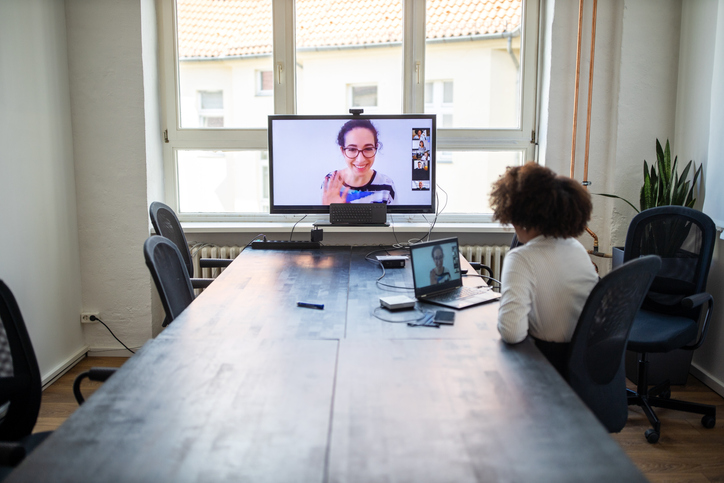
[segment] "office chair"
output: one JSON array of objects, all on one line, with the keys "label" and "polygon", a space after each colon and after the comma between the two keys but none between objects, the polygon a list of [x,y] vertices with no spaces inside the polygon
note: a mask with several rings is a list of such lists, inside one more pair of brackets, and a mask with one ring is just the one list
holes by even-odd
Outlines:
[{"label": "office chair", "polygon": [[194,299],[194,292],[181,254],[175,244],[167,238],[159,236],[152,236],[146,240],[143,247],[145,259],[161,299],[166,315],[165,326],[177,318]]},{"label": "office chair", "polygon": [[4,282],[0,279],[0,317],[2,324],[0,334],[0,479],[4,478],[29,453],[44,441],[52,432],[43,432],[32,434],[39,412],[41,400],[41,379],[36,357],[17,302],[11,291]]},{"label": "office chair", "polygon": [[694,350],[702,345],[706,335],[713,304],[712,296],[705,291],[716,235],[715,223],[706,215],[693,209],[679,206],[663,206],[645,210],[634,217],[628,229],[624,251],[624,262],[649,254],[659,255],[662,259],[662,268],[653,282],[633,325],[629,339],[627,349],[639,354],[637,391],[628,391],[628,404],[641,406],[653,428],[645,432],[648,443],[656,443],[660,436],[660,422],[652,407],[660,407],[704,415],[700,423],[707,429],[715,426],[715,407],[670,399],[671,395],[669,380],[649,390],[647,381],[649,364],[647,353],[665,353],[679,349]]},{"label": "office chair", "polygon": [[[192,285],[195,289],[208,287],[214,279],[210,278],[193,278],[194,272],[192,259],[186,238],[179,221],[174,211],[168,206],[160,202],[151,202],[149,209],[149,213],[152,224],[156,233],[170,240],[176,245],[179,250],[191,280]],[[201,268],[220,268],[227,267],[234,260],[226,259],[204,258],[199,261]]]},{"label": "office chair", "polygon": [[628,410],[624,362],[627,339],[635,317],[652,282],[661,265],[661,258],[652,255],[637,259],[618,267],[598,282],[589,295],[580,316],[571,341],[569,358],[565,369],[568,382],[609,432],[618,432],[625,426],[628,416]]}]

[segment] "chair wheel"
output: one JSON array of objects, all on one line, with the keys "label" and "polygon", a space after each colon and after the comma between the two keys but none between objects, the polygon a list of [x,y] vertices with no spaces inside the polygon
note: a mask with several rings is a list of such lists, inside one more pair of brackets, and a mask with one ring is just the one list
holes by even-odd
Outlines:
[{"label": "chair wheel", "polygon": [[660,435],[661,434],[653,429],[650,429],[645,432],[645,436],[648,443],[653,444],[658,442]]},{"label": "chair wheel", "polygon": [[662,392],[660,395],[661,398],[666,399],[670,399],[671,397],[671,391],[670,389],[666,389],[668,390]]},{"label": "chair wheel", "polygon": [[710,416],[705,414],[702,418],[701,422],[702,426],[708,429],[714,428],[715,424],[715,417]]}]

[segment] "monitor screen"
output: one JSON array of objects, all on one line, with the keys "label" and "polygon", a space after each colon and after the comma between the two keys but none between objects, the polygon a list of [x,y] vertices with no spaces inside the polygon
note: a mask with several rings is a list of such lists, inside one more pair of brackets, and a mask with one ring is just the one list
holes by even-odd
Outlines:
[{"label": "monitor screen", "polygon": [[434,114],[403,114],[399,115],[361,115],[331,116],[269,115],[270,212],[291,214],[328,213],[330,203],[387,203],[388,213],[433,213],[435,196],[435,157],[436,127]]}]

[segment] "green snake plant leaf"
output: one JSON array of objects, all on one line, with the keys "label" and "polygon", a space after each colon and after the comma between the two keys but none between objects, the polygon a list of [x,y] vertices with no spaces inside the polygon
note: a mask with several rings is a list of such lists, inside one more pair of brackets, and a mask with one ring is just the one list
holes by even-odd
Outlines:
[{"label": "green snake plant leaf", "polygon": [[651,204],[646,207],[649,208],[657,206],[661,199],[660,192],[661,181],[661,177],[657,173],[653,165],[650,168],[650,173],[651,185],[650,189],[651,195]]},{"label": "green snake plant leaf", "polygon": [[[693,197],[696,185],[697,180],[702,174],[702,165],[700,165],[698,169],[696,169],[692,183],[691,188],[688,193],[686,199],[684,206],[692,208],[697,200]],[[694,161],[689,161],[692,162]]]},{"label": "green snake plant leaf", "polygon": [[644,182],[641,188],[640,193],[640,206],[642,210],[644,210],[652,206],[653,200],[652,192],[651,188],[651,178],[649,174],[647,162],[644,159],[644,168],[643,172],[644,176]]},{"label": "green snake plant leaf", "polygon": [[690,183],[687,179],[689,171],[693,162],[691,160],[683,170],[680,178],[676,170],[674,173],[675,176],[671,200],[671,204],[674,205],[684,206],[689,189]]},{"label": "green snake plant leaf", "polygon": [[617,195],[608,194],[604,193],[593,193],[596,195],[612,198],[619,199],[623,201],[633,208],[637,213],[639,213],[639,209],[635,207],[632,203],[625,199]]}]

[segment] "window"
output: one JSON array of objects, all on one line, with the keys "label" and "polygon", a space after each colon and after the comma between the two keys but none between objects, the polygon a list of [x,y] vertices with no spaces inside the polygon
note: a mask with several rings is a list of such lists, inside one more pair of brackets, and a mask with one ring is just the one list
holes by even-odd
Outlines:
[{"label": "window", "polygon": [[351,97],[350,107],[354,108],[361,107],[377,107],[378,98],[377,93],[377,87],[375,84],[370,86],[350,86],[350,99]]},{"label": "window", "polygon": [[[370,108],[364,112],[401,112],[403,87],[401,82],[403,59],[402,39],[403,35],[403,0],[386,0],[382,2],[363,2],[352,0],[296,0],[296,15],[294,19],[295,44],[292,52],[295,56],[296,91],[295,95],[296,113],[315,115],[347,113],[349,108]],[[385,97],[377,96],[384,91]]]},{"label": "window", "polygon": [[224,127],[223,106],[223,91],[199,91],[198,95],[199,103],[198,109],[199,115],[199,127],[206,128],[217,128]]},{"label": "window", "polygon": [[438,128],[449,128],[453,127],[453,81],[427,81],[425,88],[425,113],[437,113]]},{"label": "window", "polygon": [[257,71],[257,96],[271,96],[273,93],[273,72],[270,70],[263,71]]},{"label": "window", "polygon": [[267,115],[272,114],[339,114],[358,107],[370,112],[424,112],[438,114],[438,183],[450,196],[441,221],[484,220],[489,211],[482,187],[489,186],[508,165],[519,164],[535,156],[530,134],[535,131],[536,55],[539,0],[391,0],[384,2],[359,2],[355,0],[268,0],[250,1],[174,0],[161,4],[162,77],[164,100],[166,199],[184,220],[199,220],[221,215],[239,220],[280,219],[284,216],[268,214]]}]

